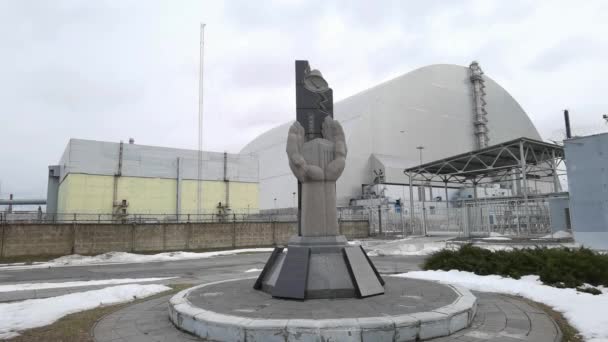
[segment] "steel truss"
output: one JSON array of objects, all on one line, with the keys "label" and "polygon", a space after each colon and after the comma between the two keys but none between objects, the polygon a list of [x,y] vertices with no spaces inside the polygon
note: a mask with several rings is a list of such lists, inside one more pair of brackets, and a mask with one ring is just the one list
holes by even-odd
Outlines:
[{"label": "steel truss", "polygon": [[[430,187],[435,183],[461,186],[468,184],[475,185],[500,182],[515,174],[520,175],[519,179],[538,179],[548,177],[553,177],[554,185],[559,185],[558,169],[563,163],[564,155],[563,146],[526,138],[520,138],[514,140],[431,162],[403,170],[410,179],[410,186],[416,181],[421,181]],[[559,191],[559,187],[554,191]]]},{"label": "steel truss", "polygon": [[[446,196],[446,206],[448,206],[447,195],[447,188],[472,186],[474,190],[474,200],[477,201],[477,186],[481,184],[498,183],[508,180],[522,181],[520,195],[526,202],[528,198],[528,179],[535,179],[552,178],[554,192],[561,192],[558,168],[564,163],[564,151],[562,146],[523,137],[499,144],[490,146],[470,152],[457,155],[406,169],[404,173],[408,178],[411,211],[413,212],[413,186],[417,185],[424,187],[432,186],[445,188]],[[425,210],[423,197],[422,202],[424,215]],[[424,229],[426,233],[426,223]]]}]

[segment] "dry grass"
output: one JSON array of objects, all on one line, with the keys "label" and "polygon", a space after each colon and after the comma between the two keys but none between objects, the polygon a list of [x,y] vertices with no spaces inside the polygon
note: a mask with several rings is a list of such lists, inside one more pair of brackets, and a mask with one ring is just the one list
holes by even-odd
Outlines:
[{"label": "dry grass", "polygon": [[111,313],[133,304],[176,293],[193,285],[191,284],[174,284],[169,286],[173,289],[155,295],[127,303],[101,307],[68,315],[62,318],[53,324],[20,332],[21,335],[7,341],[16,342],[52,341],[63,342],[94,342],[91,332],[94,325],[98,320]]}]

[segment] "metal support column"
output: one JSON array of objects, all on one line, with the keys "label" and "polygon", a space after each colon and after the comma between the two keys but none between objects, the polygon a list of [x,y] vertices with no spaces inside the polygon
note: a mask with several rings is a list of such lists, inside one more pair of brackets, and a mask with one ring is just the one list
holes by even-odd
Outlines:
[{"label": "metal support column", "polygon": [[450,228],[450,221],[448,195],[448,182],[446,178],[444,181],[445,203],[446,205],[446,212],[447,220],[448,232]]},{"label": "metal support column", "polygon": [[526,158],[525,154],[523,141],[520,141],[519,145],[520,155],[520,163],[522,179],[522,193],[524,201],[524,211],[526,226],[526,230],[530,233],[529,219],[528,210],[527,211],[528,205],[528,193],[527,176],[527,172],[526,168],[527,168]]},{"label": "metal support column", "polygon": [[552,150],[552,158],[551,165],[552,169],[553,177],[554,192],[560,192],[561,190],[561,186],[558,175],[557,170],[557,165],[555,153],[555,150]]},{"label": "metal support column", "polygon": [[426,216],[426,204],[425,206],[426,198],[426,190],[423,182],[421,182],[420,193],[422,197],[422,220],[423,236],[427,236]]},{"label": "metal support column", "polygon": [[[478,194],[477,181],[476,181],[472,184],[474,184],[473,192],[474,200],[474,208],[475,208],[479,207],[481,211],[481,208],[478,203]],[[479,222],[481,222],[481,212],[479,212],[480,218],[479,217]],[[471,232],[471,228],[469,223],[469,233]],[[470,224],[472,220],[469,217],[469,222]],[[475,220],[475,223],[477,223],[477,220]],[[475,216],[477,215],[476,213]]]},{"label": "metal support column", "polygon": [[177,158],[176,167],[176,221],[178,222],[180,221],[181,207],[181,187],[182,183],[181,172],[181,158],[179,157]]},{"label": "metal support column", "polygon": [[413,189],[412,174],[408,172],[409,186],[409,191],[410,211],[410,227],[412,231],[412,234],[414,234],[414,208]]}]

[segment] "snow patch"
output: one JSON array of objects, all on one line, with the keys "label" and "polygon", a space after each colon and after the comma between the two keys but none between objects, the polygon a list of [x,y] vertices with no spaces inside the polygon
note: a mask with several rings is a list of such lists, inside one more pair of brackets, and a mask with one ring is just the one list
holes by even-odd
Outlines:
[{"label": "snow patch", "polygon": [[574,289],[561,289],[545,285],[535,275],[525,276],[518,280],[510,278],[505,278],[497,275],[481,276],[468,272],[452,270],[450,271],[419,271],[404,273],[396,276],[403,277],[438,281],[445,283],[459,285],[479,292],[497,292],[526,297],[534,301],[541,302],[563,313],[566,319],[582,334],[586,341],[591,342],[608,341],[608,317],[605,313],[608,306],[608,292],[600,295],[592,295],[587,293],[579,292]]},{"label": "snow patch", "polygon": [[169,287],[161,285],[122,285],[96,290],[76,293],[42,299],[34,299],[11,303],[0,304],[0,339],[6,339],[17,336],[19,331],[49,325],[69,314],[91,309],[101,306],[121,303],[148,296],[169,290]]},{"label": "snow patch", "polygon": [[440,251],[446,247],[446,242],[430,242],[426,243],[420,242],[422,243],[405,243],[392,245],[390,244],[383,245],[379,248],[376,248],[368,252],[368,256],[392,256],[401,255],[405,256],[410,255],[429,255],[436,252]]},{"label": "snow patch", "polygon": [[509,241],[513,239],[506,237],[502,236],[504,237],[497,236],[495,237],[489,236],[491,237],[481,238],[481,240],[498,241]]},{"label": "snow patch", "polygon": [[256,272],[261,272],[262,270],[263,269],[255,268],[251,268],[253,269],[249,269],[243,272],[247,273]]},{"label": "snow patch", "polygon": [[38,290],[62,288],[67,288],[88,286],[111,285],[134,283],[161,281],[178,278],[179,277],[165,277],[163,278],[134,278],[112,279],[101,280],[81,281],[66,282],[44,283],[24,283],[4,285],[0,285],[0,293],[4,292],[8,292],[32,290]]},{"label": "snow patch", "polygon": [[572,238],[572,234],[566,231],[559,231],[557,232],[543,236],[541,239],[557,239],[568,238]]},{"label": "snow patch", "polygon": [[252,248],[248,249],[241,249],[207,252],[185,252],[181,251],[171,252],[167,252],[149,255],[123,252],[111,252],[93,256],[84,256],[76,254],[60,257],[47,262],[40,263],[32,265],[5,266],[0,268],[1,270],[10,269],[39,268],[61,267],[72,266],[113,264],[136,263],[161,262],[200,259],[244,253],[263,252],[272,252],[274,248]]}]

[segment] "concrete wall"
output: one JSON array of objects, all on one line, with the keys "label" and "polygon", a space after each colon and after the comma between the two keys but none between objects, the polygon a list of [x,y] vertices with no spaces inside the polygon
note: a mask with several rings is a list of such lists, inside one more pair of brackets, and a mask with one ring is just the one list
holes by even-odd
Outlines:
[{"label": "concrete wall", "polygon": [[[82,174],[71,173],[65,177],[59,186],[57,213],[73,213],[112,214],[112,209],[114,176]],[[137,177],[128,177],[124,176],[118,178],[117,195],[117,201],[127,200],[129,204],[127,212],[131,214],[176,214],[177,180],[173,179]],[[258,207],[258,183],[252,183],[231,181],[228,186],[230,206],[237,212],[256,211]],[[219,202],[225,203],[226,197],[226,183],[219,181],[202,181],[202,204],[203,212],[214,212]],[[180,214],[196,214],[197,186],[197,180],[181,180],[181,199]]]},{"label": "concrete wall", "polygon": [[[5,257],[77,254],[99,254],[112,251],[139,252],[151,252],[185,250],[223,249],[285,245],[290,237],[296,233],[298,225],[294,222],[227,222],[223,223],[197,223],[129,225],[109,224],[12,224],[0,225],[0,258]],[[340,231],[350,239],[368,237],[369,227],[368,221],[340,221]]]},{"label": "concrete wall", "polygon": [[569,213],[569,198],[549,198],[550,217],[551,227],[551,232],[554,233],[560,231],[566,231],[570,229],[569,224],[570,220]]}]

